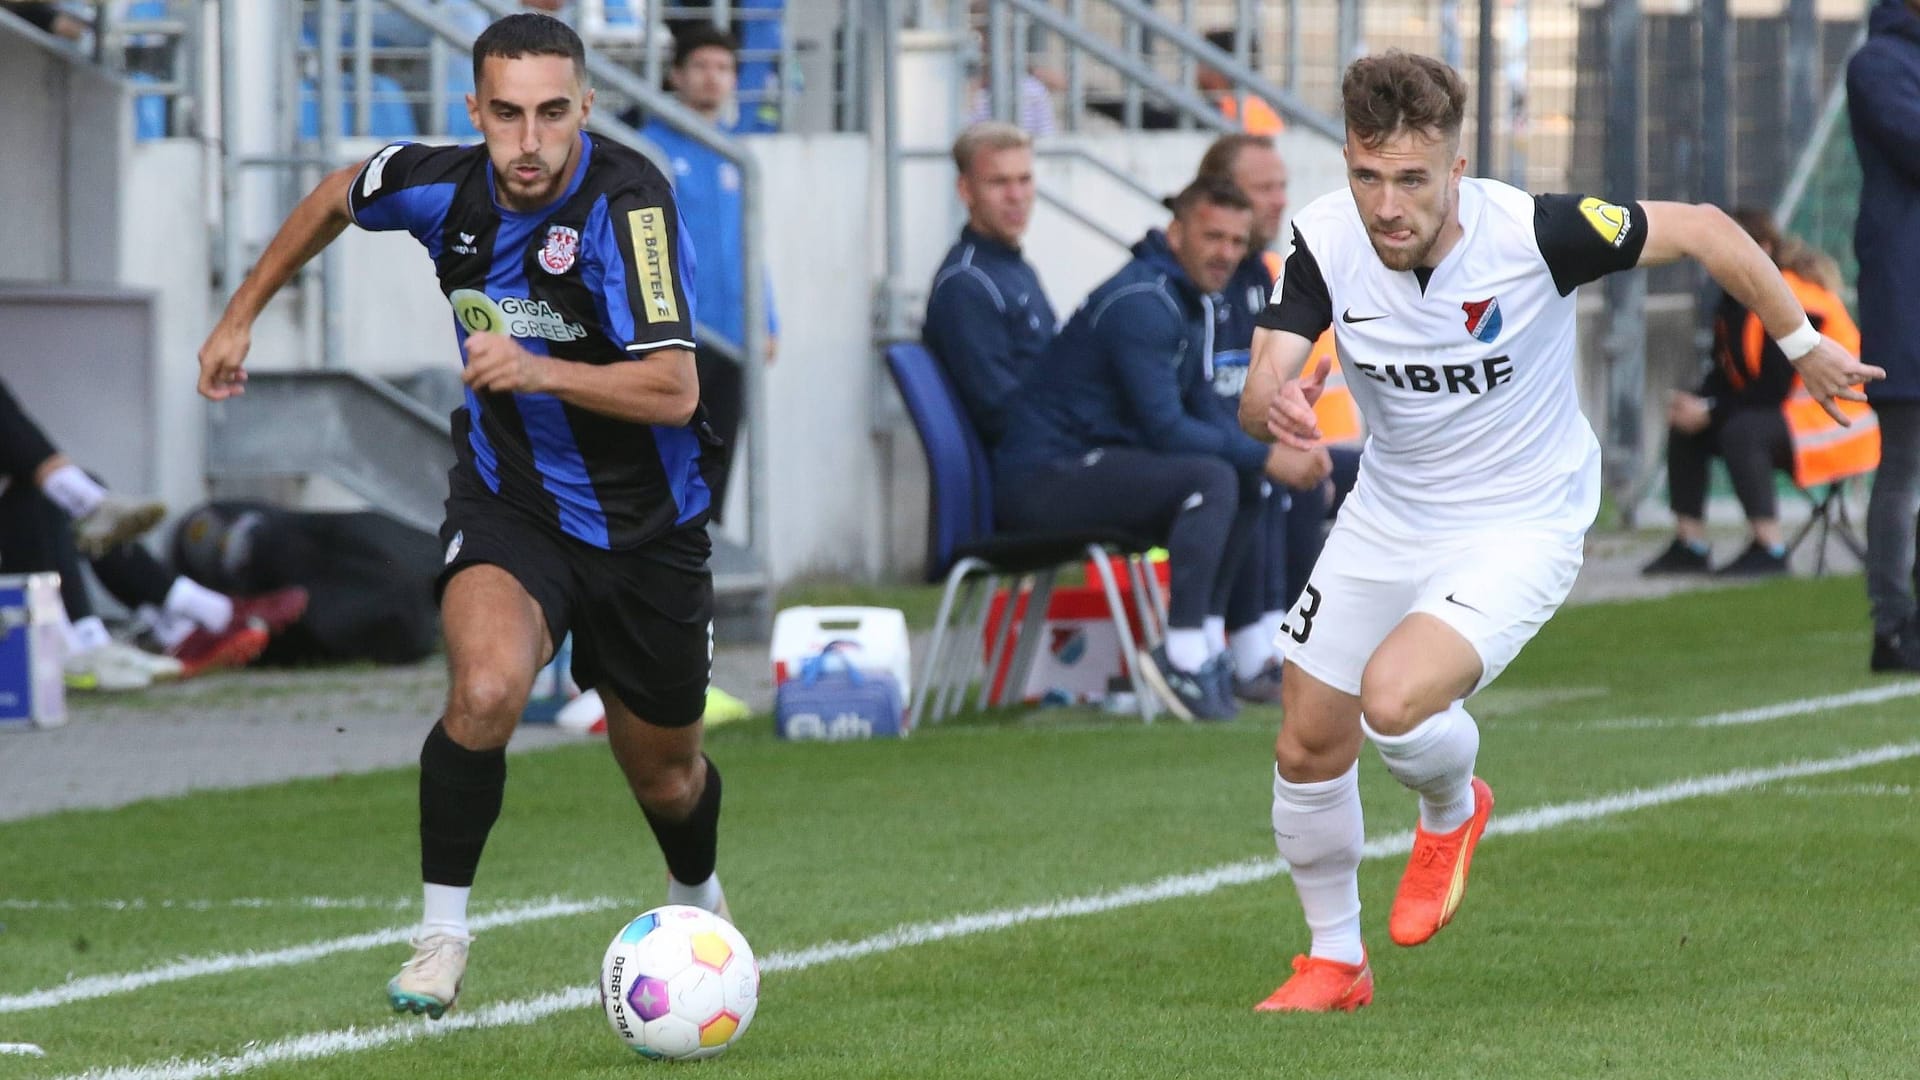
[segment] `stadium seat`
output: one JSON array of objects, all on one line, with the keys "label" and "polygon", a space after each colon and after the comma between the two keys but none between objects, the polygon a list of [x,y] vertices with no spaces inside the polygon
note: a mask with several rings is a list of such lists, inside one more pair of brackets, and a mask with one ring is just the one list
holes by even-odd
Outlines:
[{"label": "stadium seat", "polygon": [[1816,576],[1825,573],[1829,537],[1836,537],[1859,559],[1865,562],[1865,544],[1855,530],[1846,498],[1847,488],[1877,469],[1880,453],[1880,435],[1876,416],[1867,404],[1844,401],[1837,403],[1852,423],[1845,428],[1834,422],[1796,379],[1794,389],[1783,406],[1792,442],[1794,484],[1812,503],[1811,515],[1787,544],[1790,555],[1817,531]]},{"label": "stadium seat", "polygon": [[[133,99],[134,111],[134,130],[135,138],[142,141],[164,138],[168,135],[169,101],[163,94],[136,94]],[[150,84],[159,82],[153,75],[138,71],[130,71],[125,74],[129,82],[137,84]]]},{"label": "stadium seat", "polygon": [[[991,475],[985,450],[963,412],[951,382],[932,355],[918,342],[898,342],[886,348],[887,364],[923,444],[929,473],[927,581],[946,581],[930,643],[914,683],[908,723],[916,727],[923,718],[936,723],[958,710],[969,684],[979,680],[976,709],[1000,705],[1023,688],[1042,637],[1041,628],[1060,566],[1092,560],[1120,643],[1138,643],[1108,555],[1123,554],[1143,636],[1158,640],[1163,609],[1157,578],[1143,563],[1154,539],[1108,529],[1043,534],[996,532],[993,527]],[[1028,589],[1022,626],[1011,634],[1016,603],[1005,603],[991,637],[985,637],[993,598],[1004,579],[1014,595]],[[1141,718],[1150,723],[1155,713],[1154,699],[1129,654],[1126,665]],[[1014,651],[1005,680],[986,679],[1006,662],[1010,641]]]}]

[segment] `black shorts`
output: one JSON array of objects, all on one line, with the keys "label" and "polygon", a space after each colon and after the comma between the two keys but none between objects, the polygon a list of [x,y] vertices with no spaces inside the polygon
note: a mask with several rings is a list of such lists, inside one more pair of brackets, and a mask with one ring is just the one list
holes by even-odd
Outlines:
[{"label": "black shorts", "polygon": [[668,728],[693,725],[704,712],[711,662],[713,599],[709,537],[703,527],[676,530],[634,549],[607,551],[569,537],[496,496],[463,464],[449,471],[450,488],[441,534],[445,564],[436,582],[436,598],[458,571],[478,563],[497,566],[513,576],[541,607],[554,645],[572,632],[572,674],[580,687],[611,695],[645,721]]}]

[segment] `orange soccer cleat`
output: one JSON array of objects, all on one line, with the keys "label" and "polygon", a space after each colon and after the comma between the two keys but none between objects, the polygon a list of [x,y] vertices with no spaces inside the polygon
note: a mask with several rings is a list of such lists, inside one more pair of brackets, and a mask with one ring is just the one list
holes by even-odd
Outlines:
[{"label": "orange soccer cleat", "polygon": [[1373,976],[1364,954],[1359,965],[1344,964],[1331,959],[1303,955],[1294,957],[1292,963],[1295,974],[1254,1009],[1259,1012],[1312,1012],[1353,1011],[1371,1002],[1373,995]]},{"label": "orange soccer cleat", "polygon": [[1400,946],[1416,946],[1428,940],[1452,919],[1464,896],[1473,852],[1486,827],[1494,802],[1490,787],[1476,776],[1471,783],[1474,799],[1474,812],[1468,821],[1448,834],[1436,835],[1416,825],[1414,845],[1390,913],[1389,928],[1391,939]]}]

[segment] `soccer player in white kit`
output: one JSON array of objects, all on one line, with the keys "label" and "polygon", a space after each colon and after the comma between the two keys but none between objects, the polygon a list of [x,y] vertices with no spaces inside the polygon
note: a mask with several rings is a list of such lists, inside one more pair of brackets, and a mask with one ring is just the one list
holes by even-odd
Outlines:
[{"label": "soccer player in white kit", "polygon": [[1390,937],[1403,947],[1424,943],[1456,913],[1494,797],[1473,771],[1480,734],[1462,702],[1496,677],[1565,600],[1581,566],[1583,537],[1599,507],[1600,446],[1578,407],[1575,379],[1575,287],[1612,272],[1695,257],[1731,295],[1758,314],[1813,394],[1839,420],[1833,399],[1865,400],[1855,385],[1884,376],[1817,333],[1768,257],[1717,207],[1530,194],[1492,180],[1465,178],[1459,143],[1467,90],[1458,73],[1431,57],[1392,52],[1355,61],[1343,76],[1348,188],[1319,198],[1294,217],[1293,249],[1257,333],[1239,420],[1251,434],[1305,450],[1319,444],[1313,409],[1327,368],[1301,373],[1314,338],[1332,324],[1349,386],[1369,430],[1360,476],[1278,641],[1285,656],[1272,814],[1277,849],[1288,862],[1312,937],[1291,978],[1257,1007],[1262,1011],[1348,1011],[1370,1002],[1374,985],[1361,935],[1357,874],[1364,836],[1356,766],[1363,739],[1372,740],[1390,774],[1419,795],[1420,816],[1412,852],[1389,918]]}]

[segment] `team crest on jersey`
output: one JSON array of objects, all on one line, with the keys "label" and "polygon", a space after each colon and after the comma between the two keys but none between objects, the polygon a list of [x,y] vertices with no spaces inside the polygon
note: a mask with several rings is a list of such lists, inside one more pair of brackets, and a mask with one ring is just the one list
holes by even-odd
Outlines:
[{"label": "team crest on jersey", "polygon": [[1484,343],[1491,343],[1497,338],[1502,328],[1503,322],[1497,297],[1479,301],[1463,302],[1462,307],[1466,315],[1465,326],[1471,336]]},{"label": "team crest on jersey", "polygon": [[552,274],[563,274],[573,267],[578,253],[579,237],[577,230],[563,225],[553,225],[548,230],[544,245],[539,255],[539,262],[543,269]]}]

